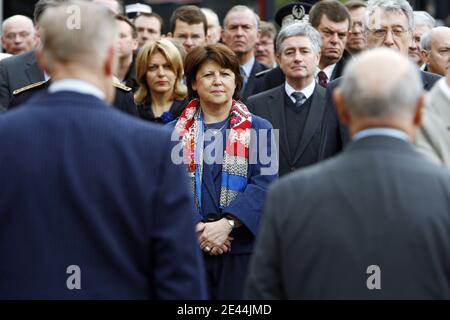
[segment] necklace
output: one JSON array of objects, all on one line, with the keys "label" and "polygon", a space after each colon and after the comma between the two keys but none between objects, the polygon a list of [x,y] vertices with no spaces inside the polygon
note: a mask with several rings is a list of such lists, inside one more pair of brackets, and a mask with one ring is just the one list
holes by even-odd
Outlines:
[{"label": "necklace", "polygon": [[213,128],[208,128],[208,125],[206,123],[204,124],[205,128],[205,132],[209,131],[210,132],[212,133],[212,136],[214,136],[223,130],[228,123],[228,118],[227,118],[224,123],[219,129]]}]

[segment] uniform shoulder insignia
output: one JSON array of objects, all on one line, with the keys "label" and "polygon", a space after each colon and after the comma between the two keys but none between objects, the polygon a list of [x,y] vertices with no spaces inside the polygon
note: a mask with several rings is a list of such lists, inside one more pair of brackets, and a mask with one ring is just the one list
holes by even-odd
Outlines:
[{"label": "uniform shoulder insignia", "polygon": [[260,77],[264,75],[273,69],[267,69],[262,71],[261,71],[255,74],[255,77]]},{"label": "uniform shoulder insignia", "polygon": [[124,85],[121,83],[114,81],[113,82],[113,86],[117,88],[128,92],[132,90],[133,89],[129,87],[125,85]]},{"label": "uniform shoulder insignia", "polygon": [[46,83],[46,81],[41,81],[34,83],[15,90],[13,91],[13,95],[16,95],[31,89],[36,88]]}]

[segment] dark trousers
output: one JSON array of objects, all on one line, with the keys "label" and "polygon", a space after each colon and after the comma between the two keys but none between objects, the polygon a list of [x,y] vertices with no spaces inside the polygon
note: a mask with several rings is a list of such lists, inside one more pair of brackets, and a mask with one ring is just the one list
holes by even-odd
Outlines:
[{"label": "dark trousers", "polygon": [[204,253],[209,300],[239,300],[243,299],[243,291],[247,275],[248,265],[250,260],[251,254],[225,254],[217,256],[211,256]]}]

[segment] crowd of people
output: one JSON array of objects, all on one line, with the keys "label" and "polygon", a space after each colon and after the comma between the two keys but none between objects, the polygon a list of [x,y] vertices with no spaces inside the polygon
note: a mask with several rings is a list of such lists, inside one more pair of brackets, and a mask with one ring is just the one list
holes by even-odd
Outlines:
[{"label": "crowd of people", "polygon": [[9,17],[3,22],[1,41],[5,53],[0,60],[0,299],[111,299],[450,299],[450,137],[450,28],[439,25],[428,12],[414,11],[407,0],[332,0],[293,2],[277,10],[274,23],[263,20],[247,5],[234,5],[223,18],[223,25],[214,10],[193,5],[180,5],[171,15],[167,33],[161,16],[147,9],[128,19],[121,0],[38,0],[33,19],[19,15]]}]

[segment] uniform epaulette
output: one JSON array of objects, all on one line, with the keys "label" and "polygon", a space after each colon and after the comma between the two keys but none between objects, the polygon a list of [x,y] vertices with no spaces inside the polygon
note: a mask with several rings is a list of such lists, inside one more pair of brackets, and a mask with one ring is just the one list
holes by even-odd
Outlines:
[{"label": "uniform epaulette", "polygon": [[267,69],[262,71],[261,71],[255,74],[255,77],[260,77],[272,70],[273,69]]},{"label": "uniform epaulette", "polygon": [[124,85],[121,83],[114,81],[113,82],[113,86],[117,88],[128,92],[132,90],[133,89],[129,87],[125,85]]},{"label": "uniform epaulette", "polygon": [[15,90],[13,91],[13,95],[17,95],[18,94],[26,91],[40,86],[46,83],[46,81],[40,81],[35,83],[34,83]]}]

